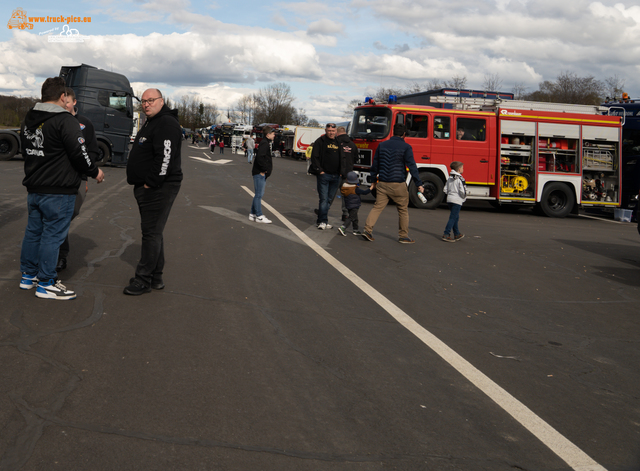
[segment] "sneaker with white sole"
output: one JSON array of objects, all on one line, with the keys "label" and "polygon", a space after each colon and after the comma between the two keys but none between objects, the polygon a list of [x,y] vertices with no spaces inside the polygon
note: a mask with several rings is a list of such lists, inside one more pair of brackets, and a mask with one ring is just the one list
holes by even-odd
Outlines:
[{"label": "sneaker with white sole", "polygon": [[32,276],[25,273],[23,273],[22,276],[20,284],[20,289],[27,290],[37,287],[38,283],[38,281],[37,276]]},{"label": "sneaker with white sole", "polygon": [[255,214],[251,214],[249,215],[249,219],[251,222],[255,222],[256,220],[256,216]]},{"label": "sneaker with white sole", "polygon": [[255,222],[268,224],[273,222],[267,218],[263,215],[261,216],[256,216],[255,221]]},{"label": "sneaker with white sole", "polygon": [[46,282],[39,282],[36,291],[36,297],[47,299],[64,300],[76,299],[76,292],[69,290],[62,284],[60,280],[53,280],[53,279]]},{"label": "sneaker with white sole", "polygon": [[342,236],[346,236],[347,234],[346,235],[346,230],[344,226],[340,226],[338,229],[338,230]]},{"label": "sneaker with white sole", "polygon": [[320,230],[324,230],[331,229],[332,227],[330,224],[322,222],[317,225],[317,228]]}]

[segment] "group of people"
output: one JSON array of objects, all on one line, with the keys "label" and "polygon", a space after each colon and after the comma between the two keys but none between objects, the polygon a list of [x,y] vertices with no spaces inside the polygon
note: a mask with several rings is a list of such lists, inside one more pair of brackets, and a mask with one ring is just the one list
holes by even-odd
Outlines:
[{"label": "group of people", "polygon": [[[36,297],[61,300],[73,299],[77,294],[63,285],[57,274],[66,268],[66,258],[69,250],[68,235],[71,221],[78,213],[88,189],[87,177],[93,178],[99,183],[104,181],[104,173],[96,164],[98,153],[96,136],[90,121],[76,113],[74,91],[66,87],[62,77],[46,79],[42,86],[40,102],[26,114],[21,134],[25,173],[23,184],[28,190],[28,220],[22,245],[20,264],[21,274],[20,289],[36,289]],[[391,199],[395,202],[399,217],[399,242],[405,244],[415,243],[408,235],[409,218],[408,207],[409,195],[406,183],[406,168],[410,173],[420,193],[424,192],[411,147],[404,140],[406,129],[403,124],[395,124],[392,138],[381,143],[376,150],[370,172],[371,190],[360,188],[358,174],[353,170],[359,151],[344,129],[328,122],[324,134],[313,143],[308,172],[315,175],[319,200],[316,212],[316,225],[319,230],[331,229],[328,219],[329,209],[339,189],[342,195],[342,225],[337,229],[344,237],[351,226],[354,235],[360,235],[368,241],[374,241],[373,229],[381,213]],[[164,258],[163,231],[182,182],[181,157],[182,134],[177,111],[167,108],[160,90],[148,89],[142,95],[141,104],[147,120],[136,136],[128,160],[126,173],[140,212],[142,238],[140,259],[133,276],[123,291],[126,295],[139,295],[164,288],[163,276]],[[254,140],[247,138],[246,147],[255,189],[249,216],[249,221],[267,224],[272,222],[262,213],[262,204],[267,180],[272,173],[275,130],[266,125],[263,130],[264,137],[253,155]],[[459,211],[467,195],[462,163],[453,161],[449,179],[445,186],[451,215],[442,239],[453,243],[463,237],[458,228]],[[359,230],[358,211],[361,205],[360,197],[376,189],[376,201],[366,220],[363,232]]]},{"label": "group of people", "polygon": [[[47,78],[41,87],[41,101],[28,111],[21,129],[21,142],[25,161],[23,185],[28,189],[28,219],[22,244],[20,263],[21,277],[20,288],[26,290],[36,288],[36,296],[40,298],[62,300],[75,299],[76,293],[64,286],[57,273],[65,269],[68,250],[68,234],[72,218],[77,215],[87,190],[87,177],[93,178],[100,184],[104,179],[104,173],[96,164],[98,153],[95,132],[90,120],[76,114],[74,94],[61,77]],[[176,110],[169,110],[159,90],[149,89],[143,93],[141,103],[147,120],[136,136],[129,156],[126,173],[128,183],[134,186],[134,193],[140,212],[142,237],[141,256],[134,275],[124,289],[124,294],[137,295],[164,288],[163,276],[164,258],[163,230],[182,182],[181,159],[181,142],[183,137]]]},{"label": "group of people", "polygon": [[[381,142],[374,155],[370,173],[372,183],[370,189],[360,188],[358,174],[352,170],[358,155],[358,148],[350,139],[345,128],[329,122],[325,128],[325,134],[316,140],[311,147],[308,169],[308,173],[316,176],[319,204],[315,212],[317,216],[316,225],[319,230],[331,229],[328,219],[329,209],[339,189],[342,195],[342,224],[337,230],[345,237],[351,225],[354,235],[362,236],[366,241],[374,241],[373,229],[381,213],[391,200],[396,204],[399,218],[399,229],[398,242],[410,245],[415,242],[408,234],[409,220],[409,194],[406,182],[406,168],[413,179],[420,194],[424,194],[424,185],[420,178],[411,146],[405,142],[406,128],[403,124],[396,124],[393,129],[393,136],[387,141]],[[252,173],[254,180],[255,193],[249,217],[249,221],[272,223],[262,214],[261,205],[267,179],[272,171],[273,130],[267,126],[264,131],[265,139],[260,143]],[[458,226],[460,209],[466,198],[466,183],[462,176],[463,164],[457,161],[451,163],[451,172],[444,188],[450,210],[450,217],[442,237],[445,242],[456,242],[464,237]],[[358,211],[361,206],[361,196],[369,194],[372,190],[376,190],[376,201],[366,220],[363,232],[359,231]]]}]

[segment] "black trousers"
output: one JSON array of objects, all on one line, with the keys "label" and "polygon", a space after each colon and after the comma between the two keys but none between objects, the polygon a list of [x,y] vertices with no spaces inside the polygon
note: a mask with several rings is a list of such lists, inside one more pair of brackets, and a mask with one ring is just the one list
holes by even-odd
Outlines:
[{"label": "black trousers", "polygon": [[[81,207],[86,197],[87,189],[87,182],[83,180],[81,185],[76,196],[76,198],[72,220],[78,215]],[[67,258],[69,254],[70,249],[69,238],[68,234],[64,241],[61,245],[59,251],[58,259]]]},{"label": "black trousers", "polygon": [[358,212],[359,208],[348,209],[348,216],[344,222],[343,224],[346,230],[349,226],[349,225],[353,224],[353,230],[356,231],[360,228],[359,227]]},{"label": "black trousers", "polygon": [[158,188],[150,188],[138,187],[134,189],[134,195],[137,201],[140,213],[142,237],[141,257],[136,270],[135,277],[149,287],[153,280],[161,281],[165,262],[163,238],[163,231],[167,221],[173,204],[180,189],[180,183],[164,183]]}]

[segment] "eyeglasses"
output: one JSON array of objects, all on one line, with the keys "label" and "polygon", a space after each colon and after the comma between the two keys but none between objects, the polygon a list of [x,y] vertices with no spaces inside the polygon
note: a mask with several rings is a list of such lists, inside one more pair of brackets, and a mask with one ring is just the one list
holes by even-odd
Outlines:
[{"label": "eyeglasses", "polygon": [[151,98],[147,100],[141,100],[141,105],[143,105],[144,106],[146,104],[152,105],[156,100],[161,99],[163,98],[161,97],[157,97],[155,98]]},{"label": "eyeglasses", "polygon": [[336,128],[336,125],[332,123],[329,123],[326,125],[326,129],[331,128]]}]

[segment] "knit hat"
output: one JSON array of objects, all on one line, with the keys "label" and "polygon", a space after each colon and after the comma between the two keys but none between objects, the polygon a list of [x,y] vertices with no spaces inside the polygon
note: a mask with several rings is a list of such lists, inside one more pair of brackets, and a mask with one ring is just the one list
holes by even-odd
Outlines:
[{"label": "knit hat", "polygon": [[347,180],[346,178],[347,183],[352,184],[358,184],[359,182],[358,174],[355,172],[352,171],[347,174]]}]

